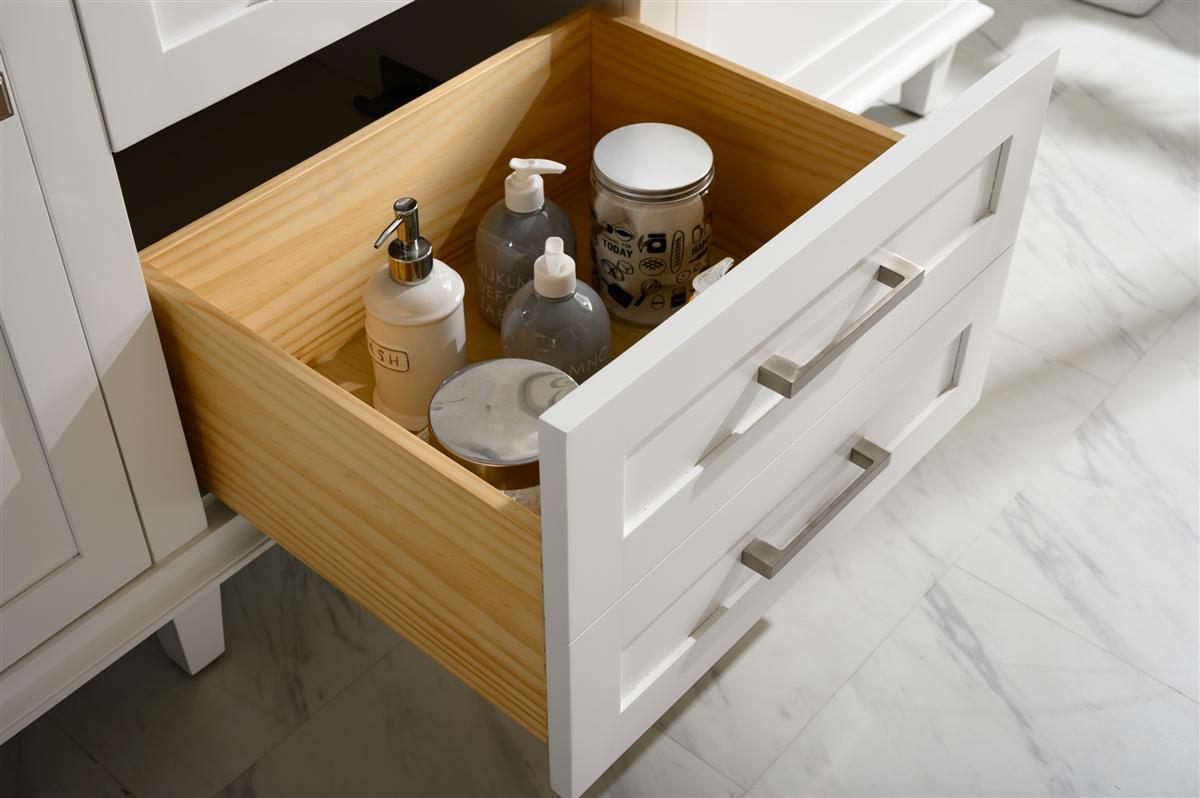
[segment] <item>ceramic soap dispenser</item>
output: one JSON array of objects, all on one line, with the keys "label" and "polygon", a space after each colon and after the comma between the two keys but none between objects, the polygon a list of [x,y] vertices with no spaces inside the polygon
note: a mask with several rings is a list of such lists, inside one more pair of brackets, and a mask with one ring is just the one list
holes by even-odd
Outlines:
[{"label": "ceramic soap dispenser", "polygon": [[375,373],[374,407],[414,433],[426,428],[428,404],[437,388],[446,377],[466,364],[466,332],[463,308],[464,284],[458,273],[433,256],[430,242],[419,235],[418,202],[405,196],[394,203],[395,218],[374,243],[377,249],[394,233],[395,237],[388,245],[388,261],[371,276],[364,291],[367,345]]},{"label": "ceramic soap dispenser", "polygon": [[567,168],[562,164],[551,160],[512,158],[508,164],[514,171],[505,179],[505,198],[486,211],[477,228],[476,239],[476,255],[480,288],[480,302],[484,317],[493,325],[499,327],[507,304],[517,289],[533,278],[533,261],[542,254],[547,239],[553,235],[561,238],[567,255],[574,258],[576,251],[575,232],[567,215],[557,204],[545,198],[542,174],[560,174]]},{"label": "ceramic soap dispenser", "polygon": [[604,304],[594,289],[576,280],[574,259],[565,254],[563,240],[551,236],[545,243],[544,254],[535,261],[533,280],[518,290],[505,311],[501,332],[504,356],[530,359],[556,367],[578,382],[583,382],[609,361],[611,340],[610,320]]}]

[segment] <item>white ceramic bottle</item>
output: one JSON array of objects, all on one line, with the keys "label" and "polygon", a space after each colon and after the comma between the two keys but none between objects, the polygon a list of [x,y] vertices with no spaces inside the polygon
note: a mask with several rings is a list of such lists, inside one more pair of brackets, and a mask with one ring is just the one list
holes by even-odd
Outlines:
[{"label": "white ceramic bottle", "polygon": [[445,263],[432,257],[431,243],[419,235],[418,202],[405,196],[394,203],[395,218],[374,243],[377,249],[395,232],[395,238],[388,244],[388,263],[371,275],[364,292],[367,346],[373,363],[375,382],[373,406],[410,431],[418,432],[426,427],[429,402],[442,380],[466,364],[466,334],[463,303],[465,293],[463,279]]}]

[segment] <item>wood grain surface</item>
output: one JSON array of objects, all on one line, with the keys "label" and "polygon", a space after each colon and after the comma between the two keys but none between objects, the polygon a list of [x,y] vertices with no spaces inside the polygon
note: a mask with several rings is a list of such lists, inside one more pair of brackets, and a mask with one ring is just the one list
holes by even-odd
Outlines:
[{"label": "wood grain surface", "polygon": [[214,306],[153,269],[144,270],[199,482],[336,586],[538,736],[546,734],[540,529],[537,517]]}]

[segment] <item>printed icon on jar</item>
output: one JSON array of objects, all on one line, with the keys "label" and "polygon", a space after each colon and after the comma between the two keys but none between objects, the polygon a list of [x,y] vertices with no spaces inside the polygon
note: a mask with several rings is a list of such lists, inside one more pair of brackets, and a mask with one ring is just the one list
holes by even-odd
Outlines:
[{"label": "printed icon on jar", "polygon": [[659,324],[687,301],[693,275],[707,268],[711,230],[711,203],[708,192],[714,174],[711,148],[696,134],[672,125],[644,123],[613,130],[597,143],[593,156],[592,238],[593,278],[611,314],[626,322],[647,326]]}]

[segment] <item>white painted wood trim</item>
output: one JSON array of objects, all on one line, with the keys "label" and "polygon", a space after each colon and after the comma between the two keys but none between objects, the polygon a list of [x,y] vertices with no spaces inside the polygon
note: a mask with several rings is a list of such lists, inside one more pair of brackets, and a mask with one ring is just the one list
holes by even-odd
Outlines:
[{"label": "white painted wood trim", "polygon": [[112,151],[118,151],[223,98],[407,4],[410,0],[268,0],[250,4],[211,3],[211,8],[224,7],[213,18],[192,29],[161,30],[155,7],[168,0],[124,0],[75,0],[100,97]]},{"label": "white painted wood trim", "polygon": [[247,521],[210,498],[207,529],[171,557],[148,570],[0,674],[0,744],[9,739],[111,663],[162,627],[202,591],[216,588],[223,581],[274,545]]},{"label": "white painted wood trim", "polygon": [[165,654],[187,673],[194,676],[225,652],[225,644],[220,585],[209,588],[176,613],[168,624],[158,630],[157,635]]},{"label": "white painted wood trim", "polygon": [[163,358],[111,153],[108,148],[71,3],[0,3],[0,42],[9,71],[10,90],[19,106],[54,229],[152,556],[160,561],[206,527],[204,513]]}]

